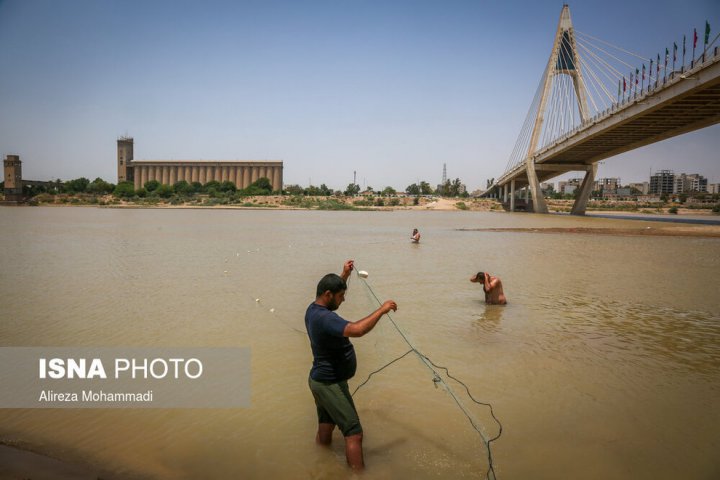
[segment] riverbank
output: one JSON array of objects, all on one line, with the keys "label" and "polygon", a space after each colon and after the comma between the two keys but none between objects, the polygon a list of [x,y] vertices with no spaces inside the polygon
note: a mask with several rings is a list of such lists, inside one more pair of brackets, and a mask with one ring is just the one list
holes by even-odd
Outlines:
[{"label": "riverbank", "polygon": [[[375,211],[415,210],[446,211],[473,211],[477,212],[504,211],[499,201],[494,199],[437,197],[433,196],[312,196],[290,195],[262,195],[241,197],[237,196],[199,194],[184,198],[176,196],[165,198],[155,196],[123,198],[112,195],[70,194],[41,194],[31,199],[27,204],[33,206],[90,206],[114,208],[214,208],[247,209],[310,210],[352,210]],[[720,219],[720,214],[713,211],[714,204],[699,204],[679,205],[668,203],[651,205],[628,202],[589,201],[586,213],[591,216],[599,216],[633,218],[641,217],[671,221],[675,218],[694,216],[704,216]],[[573,200],[552,200],[547,201],[549,213],[570,213]]]},{"label": "riverbank", "polygon": [[555,227],[541,228],[497,228],[457,229],[461,231],[500,232],[509,232],[539,234],[575,234],[598,235],[623,236],[659,236],[720,238],[720,225],[691,225],[681,224],[664,227],[660,227],[614,228],[600,228],[584,227],[562,228]]}]

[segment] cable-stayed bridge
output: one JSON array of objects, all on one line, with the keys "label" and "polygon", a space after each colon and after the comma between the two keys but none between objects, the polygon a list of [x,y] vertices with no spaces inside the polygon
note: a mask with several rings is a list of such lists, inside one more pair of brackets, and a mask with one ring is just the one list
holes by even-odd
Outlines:
[{"label": "cable-stayed bridge", "polygon": [[513,212],[518,197],[524,197],[527,209],[539,213],[548,213],[540,186],[541,182],[571,171],[586,172],[571,213],[582,215],[593,187],[599,161],[633,149],[715,124],[720,122],[720,53],[717,45],[720,34],[709,39],[710,27],[706,22],[705,30],[684,38],[681,47],[675,42],[672,50],[665,48],[664,56],[643,57],[573,29],[569,8],[566,4],[562,10],[550,57],[525,121],[504,173],[495,181],[484,195],[501,197]]}]

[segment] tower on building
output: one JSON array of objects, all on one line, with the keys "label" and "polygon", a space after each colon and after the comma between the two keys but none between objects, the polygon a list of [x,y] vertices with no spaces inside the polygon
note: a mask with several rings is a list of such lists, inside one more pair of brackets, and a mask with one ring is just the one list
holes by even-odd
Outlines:
[{"label": "tower on building", "polygon": [[6,201],[23,201],[23,187],[21,161],[19,155],[7,155],[4,161],[4,192]]},{"label": "tower on building", "polygon": [[125,181],[134,181],[134,174],[133,167],[130,162],[134,159],[133,152],[134,141],[132,137],[120,137],[117,141],[117,154],[118,176],[118,183]]}]

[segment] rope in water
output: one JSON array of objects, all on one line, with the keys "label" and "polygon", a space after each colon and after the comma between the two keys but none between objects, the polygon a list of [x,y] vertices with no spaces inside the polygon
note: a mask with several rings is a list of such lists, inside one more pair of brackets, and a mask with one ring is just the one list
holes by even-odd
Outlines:
[{"label": "rope in water", "polygon": [[[386,315],[394,327],[408,345],[410,349],[400,356],[394,359],[380,368],[370,373],[365,381],[356,387],[352,394],[354,396],[357,391],[368,382],[373,375],[383,370],[411,353],[415,353],[421,361],[433,374],[432,380],[436,387],[439,382],[442,385],[464,414],[473,428],[480,436],[487,450],[489,467],[485,477],[489,480],[496,480],[492,453],[490,444],[501,436],[502,432],[502,424],[495,415],[491,404],[478,401],[472,395],[466,384],[450,374],[446,367],[437,365],[428,357],[419,351],[409,340],[406,335],[395,322],[388,312]],[[497,435],[492,438],[488,439],[481,429],[476,423],[472,416],[462,404],[459,399],[449,386],[438,373],[435,368],[444,370],[447,377],[452,379],[464,387],[470,399],[477,404],[489,407],[490,412],[492,417],[498,425],[499,431]],[[357,271],[357,266],[355,270],[357,276],[363,283],[378,304],[383,305],[377,296],[368,283]]]}]

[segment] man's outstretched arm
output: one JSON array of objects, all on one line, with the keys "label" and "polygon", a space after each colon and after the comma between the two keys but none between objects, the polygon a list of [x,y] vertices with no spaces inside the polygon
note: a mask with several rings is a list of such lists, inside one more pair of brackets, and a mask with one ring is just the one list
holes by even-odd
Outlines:
[{"label": "man's outstretched arm", "polygon": [[393,300],[385,301],[382,306],[366,317],[358,321],[349,323],[345,326],[343,334],[346,337],[360,337],[366,334],[372,330],[382,316],[389,312],[390,310],[395,311],[397,310],[397,305]]}]

